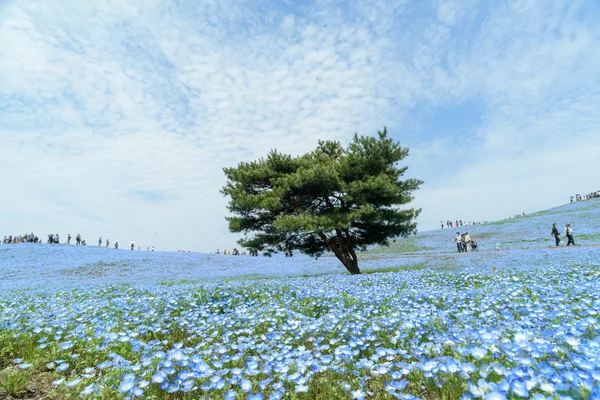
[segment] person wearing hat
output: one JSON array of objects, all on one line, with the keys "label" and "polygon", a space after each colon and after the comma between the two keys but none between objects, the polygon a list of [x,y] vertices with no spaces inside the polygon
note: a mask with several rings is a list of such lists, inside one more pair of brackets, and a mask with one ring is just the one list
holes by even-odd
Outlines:
[{"label": "person wearing hat", "polygon": [[567,246],[569,246],[571,244],[575,246],[574,239],[574,232],[572,228],[571,229],[570,224],[567,223],[565,227],[565,235],[567,236],[568,240]]}]

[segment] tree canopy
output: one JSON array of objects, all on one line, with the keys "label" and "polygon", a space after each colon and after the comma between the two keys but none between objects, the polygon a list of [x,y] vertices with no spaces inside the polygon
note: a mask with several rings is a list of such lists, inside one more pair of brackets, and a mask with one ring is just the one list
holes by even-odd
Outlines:
[{"label": "tree canopy", "polygon": [[390,238],[405,237],[416,232],[416,218],[421,210],[400,207],[413,201],[412,194],[423,182],[416,179],[401,179],[408,168],[399,164],[410,152],[387,136],[386,128],[375,137],[354,135],[352,142],[345,148],[337,141],[320,141],[314,151],[295,157],[272,150],[267,156],[256,161],[239,163],[237,167],[223,168],[227,181],[221,192],[230,198],[228,209],[235,216],[227,217],[230,231],[244,233],[244,238],[238,241],[241,246],[267,254],[292,249],[317,257],[328,251],[332,251],[352,275],[360,273],[356,251],[364,251],[368,245],[387,245]]}]

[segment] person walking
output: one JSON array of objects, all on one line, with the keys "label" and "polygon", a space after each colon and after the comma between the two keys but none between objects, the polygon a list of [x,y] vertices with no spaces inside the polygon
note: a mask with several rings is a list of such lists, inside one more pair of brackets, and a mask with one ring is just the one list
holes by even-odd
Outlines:
[{"label": "person walking", "polygon": [[114,246],[115,246],[115,249],[118,249],[119,247],[119,245],[117,241]]},{"label": "person walking", "polygon": [[70,244],[71,236],[69,232],[67,239],[67,244]]},{"label": "person walking", "polygon": [[551,235],[555,237],[555,242],[556,246],[559,246],[560,242],[560,236],[559,232],[557,228],[557,224],[555,223],[554,223],[552,228],[552,232]]},{"label": "person walking", "polygon": [[131,250],[133,251],[134,250],[135,242],[131,242]]},{"label": "person walking", "polygon": [[110,244],[109,239],[107,239],[106,242],[106,248],[108,248]]},{"label": "person walking", "polygon": [[460,232],[457,232],[456,235],[455,239],[458,251],[458,252],[462,252],[462,240]]},{"label": "person walking", "polygon": [[565,227],[565,235],[567,236],[568,240],[567,246],[569,246],[571,243],[574,247],[575,246],[574,239],[574,232],[572,228],[569,226],[571,225],[567,223]]},{"label": "person walking", "polygon": [[76,245],[80,245],[81,243],[81,238],[80,234],[77,234],[76,239]]}]

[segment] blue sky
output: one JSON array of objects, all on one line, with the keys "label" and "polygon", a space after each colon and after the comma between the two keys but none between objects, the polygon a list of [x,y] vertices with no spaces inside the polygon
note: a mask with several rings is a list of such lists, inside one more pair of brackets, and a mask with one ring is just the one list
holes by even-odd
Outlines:
[{"label": "blue sky", "polygon": [[221,168],[263,156],[272,148],[298,155],[313,148],[320,138],[347,142],[355,132],[371,135],[386,125],[393,136],[411,149],[409,174],[425,181],[414,203],[423,209],[418,229],[434,229],[442,219],[498,219],[520,212],[529,212],[566,202],[570,194],[599,189],[600,151],[600,3],[594,0],[530,0],[483,2],[471,0],[405,1],[176,1],[130,0],[85,2],[8,0],[0,3],[0,235],[28,232],[81,234],[93,243],[100,236],[126,244],[133,240],[144,247],[206,251],[234,247],[237,237],[227,232],[225,200],[218,192],[225,181]]}]

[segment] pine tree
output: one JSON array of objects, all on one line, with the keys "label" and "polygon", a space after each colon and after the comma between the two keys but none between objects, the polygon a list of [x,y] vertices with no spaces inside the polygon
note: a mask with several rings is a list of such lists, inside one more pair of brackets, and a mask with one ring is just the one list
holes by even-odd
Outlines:
[{"label": "pine tree", "polygon": [[359,136],[355,134],[351,143],[345,148],[337,141],[320,141],[314,151],[298,157],[282,154],[273,149],[266,158],[223,169],[228,182],[220,191],[231,199],[227,207],[234,216],[227,218],[230,231],[244,233],[245,237],[237,243],[253,251],[262,251],[267,255],[287,249],[297,250],[309,255],[317,257],[331,250],[351,274],[359,274],[357,250],[363,251],[370,245],[387,245],[390,238],[403,237],[416,233],[416,218],[421,211],[400,207],[411,202],[413,191],[418,189],[422,181],[415,179],[401,179],[408,168],[397,165],[408,155],[409,150],[388,138],[386,128],[375,137]]}]

